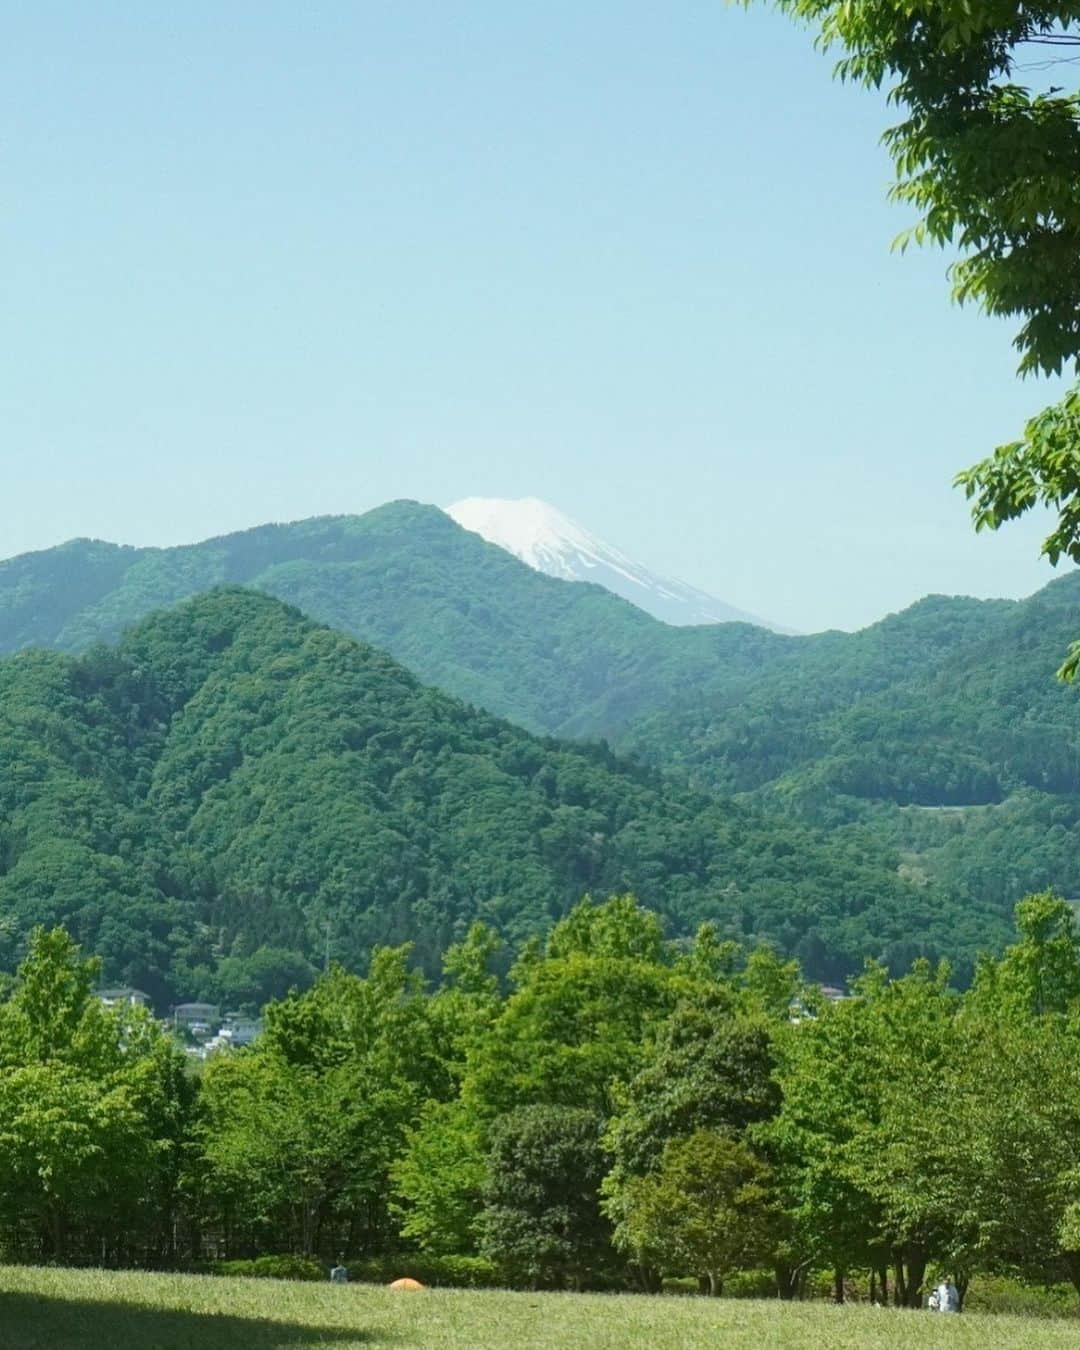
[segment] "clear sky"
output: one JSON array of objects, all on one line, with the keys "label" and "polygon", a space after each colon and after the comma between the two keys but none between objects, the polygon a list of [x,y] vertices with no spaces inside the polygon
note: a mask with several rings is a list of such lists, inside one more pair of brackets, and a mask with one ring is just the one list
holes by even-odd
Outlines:
[{"label": "clear sky", "polygon": [[949,305],[941,253],[890,255],[889,243],[907,217],[884,202],[891,169],[877,138],[892,116],[882,97],[835,84],[807,34],[765,7],[745,11],[714,0],[489,0],[187,1],[175,4],[32,2],[7,5],[0,62],[4,170],[0,486],[0,557],[87,534],[132,543],[180,543],[274,519],[361,511],[398,496],[444,504],[466,495],[542,496],[639,560],[799,630],[862,625],[929,592],[1026,595],[1053,575],[1038,559],[1039,522],[976,538],[951,475],[1015,433],[1055,387],[1015,380],[1010,328]]}]

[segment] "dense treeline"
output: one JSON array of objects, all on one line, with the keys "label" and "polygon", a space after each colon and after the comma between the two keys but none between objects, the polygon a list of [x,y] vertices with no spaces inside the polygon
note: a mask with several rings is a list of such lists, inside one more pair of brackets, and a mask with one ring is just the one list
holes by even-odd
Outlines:
[{"label": "dense treeline", "polygon": [[[1080,895],[1080,724],[1072,691],[1052,677],[1080,616],[1080,577],[1074,571],[1022,603],[931,597],[858,633],[789,637],[737,623],[672,629],[599,588],[542,576],[432,507],[398,501],[366,514],[267,526],[178,549],[131,549],[86,540],[0,563],[0,652],[36,644],[76,651],[119,633],[151,611],[223,583],[243,583],[295,604],[311,616],[387,650],[423,680],[535,732],[580,737],[607,735],[615,746],[710,792],[768,798],[791,816],[911,854],[909,871],[977,901],[1012,904],[1025,892],[1049,884]],[[989,831],[972,815],[970,831],[913,829],[908,809],[975,808],[1001,806]],[[1029,845],[1052,814],[1058,843],[1032,853]],[[1007,866],[993,867],[997,848],[1005,849]]]},{"label": "dense treeline", "polygon": [[181,1053],[143,1010],[104,1010],[91,991],[97,972],[62,931],[37,932],[10,997],[0,1007],[0,1253],[4,1258],[170,1265],[274,1255],[435,1270],[444,1278],[558,1288],[655,1288],[663,1278],[689,1278],[715,1294],[737,1286],[796,1298],[828,1279],[840,1294],[855,1282],[881,1298],[916,1307],[928,1279],[951,1272],[962,1293],[973,1276],[997,1271],[1037,1282],[1080,1279],[1080,938],[1069,906],[1045,893],[1018,906],[1018,940],[999,959],[985,958],[964,995],[924,961],[896,980],[873,962],[838,1004],[802,985],[796,967],[759,948],[748,954],[704,926],[691,944],[665,941],[659,920],[628,897],[578,906],[541,942],[530,943],[501,982],[498,936],[479,922],[449,952],[433,992],[410,967],[406,947],[378,949],[362,978],[339,967],[267,1009],[265,1034],[251,1049],[222,1053],[196,1078],[184,1073]]},{"label": "dense treeline", "polygon": [[359,969],[373,945],[414,940],[414,961],[433,974],[442,952],[481,917],[513,946],[548,928],[583,895],[634,891],[682,935],[711,919],[726,939],[771,941],[816,978],[837,980],[873,954],[902,969],[919,953],[948,955],[968,970],[977,950],[1006,936],[1005,909],[975,900],[961,904],[899,876],[897,855],[861,838],[835,839],[784,817],[676,787],[598,747],[577,748],[531,735],[421,685],[388,657],[254,592],[235,589],[208,594],[139,624],[113,649],[98,647],[79,658],[33,650],[0,661],[0,969],[13,970],[32,926],[64,923],[80,944],[104,957],[106,978],[145,989],[161,1008],[186,996],[254,1006],[310,979],[328,955]]}]

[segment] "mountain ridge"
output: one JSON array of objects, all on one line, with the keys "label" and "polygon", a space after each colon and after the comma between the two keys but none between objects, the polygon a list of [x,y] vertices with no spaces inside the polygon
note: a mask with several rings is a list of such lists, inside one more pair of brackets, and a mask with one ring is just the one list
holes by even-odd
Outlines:
[{"label": "mountain ridge", "polygon": [[757,617],[680,580],[655,573],[608,544],[550,504],[534,497],[511,499],[469,497],[444,508],[458,524],[507,551],[536,570],[563,580],[591,582],[602,586],[665,623],[677,626],[731,622],[744,622],[782,632],[790,631],[768,620]]},{"label": "mountain ridge", "polygon": [[515,943],[544,930],[584,894],[634,891],[683,935],[711,919],[725,936],[797,951],[817,976],[839,978],[869,954],[907,953],[913,923],[928,954],[947,949],[969,963],[986,933],[1006,934],[1004,915],[978,904],[954,915],[938,894],[900,879],[893,854],[868,840],[835,845],[818,831],[734,803],[689,792],[599,746],[575,746],[539,738],[423,684],[385,653],[312,621],[279,600],[227,586],[150,616],[111,648],[96,646],[80,657],[29,649],[0,664],[0,893],[0,967],[11,968],[32,925],[65,922],[79,941],[106,958],[106,975],[166,998],[212,992],[219,962],[270,948],[317,960],[330,930],[335,957],[360,966],[373,943],[411,941],[428,967],[480,917]]},{"label": "mountain ridge", "polygon": [[[0,563],[0,650],[42,644],[77,652],[117,637],[152,611],[224,583],[250,585],[389,653],[424,681],[535,733],[580,739],[606,736],[615,747],[705,792],[745,796],[820,828],[870,833],[901,854],[912,875],[1006,905],[1028,890],[1051,886],[1080,895],[1080,726],[1073,691],[1053,679],[1062,652],[1080,625],[1080,569],[1067,573],[1024,601],[929,597],[858,632],[790,637],[739,623],[671,628],[598,586],[548,577],[458,525],[436,507],[399,501],[365,514],[272,525],[177,549],[142,550],[97,543],[74,544]],[[932,811],[944,805],[968,809],[935,818]]]}]

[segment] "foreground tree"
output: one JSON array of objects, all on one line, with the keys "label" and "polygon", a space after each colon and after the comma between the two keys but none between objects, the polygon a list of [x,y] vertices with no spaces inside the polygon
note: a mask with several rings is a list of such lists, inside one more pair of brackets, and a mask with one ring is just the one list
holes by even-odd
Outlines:
[{"label": "foreground tree", "polygon": [[886,1288],[891,1274],[895,1302],[917,1308],[927,1265],[946,1250],[952,1234],[952,1216],[943,1215],[925,1181],[926,1168],[933,1166],[933,1153],[893,1148],[905,1138],[901,1120],[909,1121],[911,1104],[924,1105],[936,1096],[940,1078],[955,1052],[953,1025],[960,999],[947,986],[947,967],[934,972],[921,961],[907,977],[891,982],[882,966],[871,966],[854,986],[855,998],[820,1008],[816,1017],[801,1023],[784,1039],[778,1075],[784,1102],[777,1118],[757,1128],[755,1135],[776,1159],[796,1243],[804,1261],[833,1271],[838,1299],[843,1297],[844,1276],[852,1269],[874,1269],[879,1285]]},{"label": "foreground tree", "polygon": [[666,1145],[658,1171],[629,1181],[618,1198],[614,1243],[641,1265],[652,1265],[669,1274],[692,1274],[706,1280],[711,1295],[722,1294],[724,1277],[734,1269],[756,1267],[770,1258],[775,1242],[778,1216],[768,1167],[740,1142],[718,1131],[702,1130]]},{"label": "foreground tree", "polygon": [[390,1175],[425,1101],[446,1099],[452,1083],[430,1020],[430,1007],[419,975],[408,970],[408,947],[375,950],[367,978],[361,979],[334,967],[308,992],[268,1008],[264,1034],[251,1050],[215,1060],[204,1078],[201,1171],[204,1219],[225,1229],[229,1249],[248,1256],[260,1250],[333,1253],[385,1245],[393,1229],[389,1213]]},{"label": "foreground tree", "polygon": [[586,898],[555,926],[544,948],[530,946],[511,974],[517,986],[487,1030],[474,1043],[467,1058],[462,1093],[477,1117],[489,1120],[523,1106],[546,1103],[586,1109],[607,1117],[614,1106],[614,1082],[631,1077],[647,1037],[692,986],[689,976],[674,969],[672,953],[663,941],[660,920],[630,896],[619,896],[597,905]]},{"label": "foreground tree", "polygon": [[518,1110],[497,1121],[492,1130],[484,1211],[481,1219],[483,1252],[494,1261],[512,1283],[540,1287],[582,1287],[611,1265],[610,1226],[599,1208],[599,1188],[607,1163],[601,1147],[602,1120],[596,1113],[577,1108],[536,1106]]},{"label": "foreground tree", "polygon": [[11,999],[0,1007],[0,1217],[8,1249],[22,1258],[109,1262],[166,1260],[172,1252],[173,1221],[178,1203],[192,1096],[178,1051],[142,1009],[107,1010],[93,994],[100,962],[82,958],[77,946],[63,930],[35,930]]}]

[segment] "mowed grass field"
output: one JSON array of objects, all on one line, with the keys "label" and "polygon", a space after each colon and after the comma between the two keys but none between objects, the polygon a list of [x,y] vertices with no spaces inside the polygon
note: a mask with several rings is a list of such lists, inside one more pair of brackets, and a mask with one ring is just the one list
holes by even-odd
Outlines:
[{"label": "mowed grass field", "polygon": [[268,1350],[322,1346],[367,1350],[371,1347],[431,1347],[436,1350],[484,1350],[488,1347],[553,1347],[566,1350],[602,1347],[694,1350],[698,1347],[751,1347],[755,1350],[858,1350],[957,1347],[1043,1350],[1080,1344],[1078,1322],[971,1314],[953,1318],[864,1307],[693,1298],[551,1294],[442,1290],[406,1293],[368,1285],[337,1286],[193,1276],[0,1267],[0,1346],[5,1350]]}]

